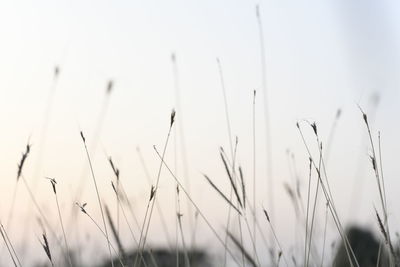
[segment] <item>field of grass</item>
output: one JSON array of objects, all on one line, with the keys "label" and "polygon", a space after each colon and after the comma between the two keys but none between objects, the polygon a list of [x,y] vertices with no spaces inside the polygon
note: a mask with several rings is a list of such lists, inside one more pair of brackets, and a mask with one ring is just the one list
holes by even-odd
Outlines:
[{"label": "field of grass", "polygon": [[[276,105],[269,82],[268,54],[262,13],[257,5],[254,11],[255,31],[257,35],[259,87],[246,90],[247,97],[232,104],[232,70],[218,56],[214,62],[217,89],[207,103],[203,103],[202,92],[194,92],[191,96],[200,103],[188,117],[186,111],[188,106],[183,99],[182,76],[194,75],[180,69],[177,54],[172,53],[169,59],[172,94],[159,91],[142,97],[139,92],[135,97],[141,108],[131,109],[131,98],[122,94],[113,99],[119,88],[118,79],[106,79],[100,90],[88,97],[86,93],[70,95],[68,101],[56,95],[63,87],[63,64],[55,66],[49,82],[50,87],[45,100],[34,102],[25,113],[38,103],[42,103],[43,114],[12,114],[14,123],[25,122],[33,131],[11,133],[12,139],[4,141],[4,150],[14,152],[5,158],[17,166],[11,171],[4,171],[0,209],[0,266],[128,266],[139,267],[254,266],[302,266],[306,267],[341,266],[361,267],[368,266],[400,266],[400,237],[396,227],[396,208],[390,195],[393,179],[386,179],[385,134],[376,129],[375,115],[379,94],[372,96],[369,105],[353,104],[351,112],[356,119],[349,124],[362,126],[365,142],[360,141],[361,149],[355,143],[353,130],[340,127],[344,111],[338,108],[330,121],[299,119],[293,122],[289,131],[277,133],[274,127],[279,116],[273,109]],[[348,173],[357,168],[361,170],[358,176],[372,178],[367,197],[362,196],[365,181],[356,179],[338,182],[338,174]],[[277,161],[274,146],[289,136],[296,136],[296,140],[285,140],[289,147]],[[357,212],[370,211],[373,224],[356,225]],[[357,149],[367,152],[355,168],[353,158]],[[339,148],[334,141],[338,134],[345,139],[346,148]],[[211,115],[204,110],[216,105],[220,113]],[[295,96],[283,97],[289,103],[295,104]],[[161,75],[153,75],[149,80],[163,80]],[[353,193],[349,196],[341,191],[343,186]],[[338,150],[349,155],[332,156]],[[30,122],[35,115],[40,124]],[[120,107],[119,112],[113,113],[112,107]],[[173,101],[169,110],[164,106]],[[95,116],[88,110],[97,109]],[[226,75],[226,69],[231,70],[231,75]],[[316,96],[311,102],[321,101]],[[27,116],[29,123],[22,119]]]}]

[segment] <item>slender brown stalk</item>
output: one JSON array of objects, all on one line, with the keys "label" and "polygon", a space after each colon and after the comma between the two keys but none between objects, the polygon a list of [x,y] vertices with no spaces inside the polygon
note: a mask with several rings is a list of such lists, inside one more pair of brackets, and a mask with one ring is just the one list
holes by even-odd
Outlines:
[{"label": "slender brown stalk", "polygon": [[[317,173],[317,177],[320,181],[321,187],[323,191],[326,201],[327,201],[329,210],[340,235],[344,244],[345,249],[350,263],[353,267],[355,261],[356,266],[359,267],[358,262],[351,247],[346,234],[344,231],[338,215],[331,195],[323,182],[321,173],[320,168],[316,165],[314,160],[311,160],[313,166]],[[310,158],[313,159],[309,148],[299,124],[297,122],[296,126],[298,129],[304,145]],[[312,127],[316,136],[317,136],[318,147],[320,155],[322,155],[322,148],[320,144],[317,132],[316,124],[310,124]],[[327,179],[326,169],[323,168],[323,173]],[[322,158],[322,166],[324,167],[323,160]]]},{"label": "slender brown stalk", "polygon": [[207,175],[203,174],[207,181],[212,187],[215,191],[217,191],[220,196],[235,210],[241,215],[241,211],[229,200],[227,196],[225,196],[222,192],[211,180]]},{"label": "slender brown stalk", "polygon": [[[177,121],[177,125],[179,133],[180,140],[181,146],[180,145],[181,150],[183,166],[183,174],[185,178],[185,185],[187,189],[191,192],[191,186],[188,168],[188,160],[186,142],[184,131],[183,122],[183,115],[180,98],[180,89],[179,72],[176,55],[174,52],[171,56],[171,60],[172,64],[174,79],[176,108],[179,115],[179,119]],[[193,213],[192,206],[188,204],[187,207],[187,211],[189,215],[188,218],[190,229],[194,229]],[[192,248],[195,245],[192,239],[191,244]]]},{"label": "slender brown stalk", "polygon": [[67,240],[64,227],[62,218],[61,214],[60,209],[58,198],[56,187],[57,182],[56,182],[55,178],[53,178],[45,177],[50,180],[55,197],[60,223],[62,230],[65,244],[67,257],[69,264],[72,267],[72,262],[70,254],[70,251]]},{"label": "slender brown stalk", "polygon": [[268,213],[264,207],[263,211],[269,225],[272,233],[274,237],[275,241],[278,246],[279,250],[280,248],[280,253],[281,253],[285,262],[286,266],[289,266],[288,262],[278,239],[272,224]]},{"label": "slender brown stalk", "polygon": [[[158,171],[155,189],[154,194],[154,198],[152,202],[152,196],[150,200],[151,204],[151,206],[148,221],[145,233],[143,237],[143,241],[141,245],[140,243],[142,251],[144,250],[144,245],[145,247],[147,237],[151,222],[154,206],[156,200],[159,183],[163,164],[161,162]],[[172,110],[170,117],[170,121],[169,128],[166,140],[164,146],[162,157],[164,158],[167,149],[168,143],[170,137],[171,131],[175,121],[175,114],[176,116],[175,110]]]},{"label": "slender brown stalk", "polygon": [[52,266],[54,267],[54,262],[53,262],[51,253],[49,243],[45,232],[44,231],[42,235],[43,239],[43,242],[42,242],[39,240]]},{"label": "slender brown stalk", "polygon": [[113,263],[111,251],[109,238],[107,230],[106,222],[105,221],[104,214],[101,201],[99,192],[93,168],[89,153],[87,148],[86,141],[86,140],[82,131],[80,133],[84,146],[88,160],[95,188],[97,196],[99,206],[101,213],[104,229],[105,234],[106,236],[108,249],[109,251],[109,255],[112,266],[113,267],[114,267],[114,263]]},{"label": "slender brown stalk", "polygon": [[[160,217],[162,228],[163,226],[163,232],[165,236],[167,242],[171,250],[173,247],[172,242],[169,233],[165,217],[163,210],[160,205],[159,201],[157,200],[155,205],[156,205],[157,210]],[[148,170],[145,162],[142,155],[141,151],[139,147],[136,148],[138,156],[145,174],[145,176],[149,186],[152,186],[152,181]]]},{"label": "slender brown stalk", "polygon": [[[0,231],[0,235],[1,233],[4,242],[12,260],[15,267],[18,267],[16,261],[17,260],[20,266],[22,266],[19,260],[11,243],[9,240],[5,230],[2,224],[1,223]],[[13,258],[15,257],[16,259]]]},{"label": "slender brown stalk", "polygon": [[105,212],[111,229],[111,233],[112,233],[116,242],[119,252],[119,253],[121,256],[122,260],[126,259],[126,255],[122,245],[122,243],[117,231],[117,229],[112,218],[109,210],[107,205],[105,205]]},{"label": "slender brown stalk", "polygon": [[255,261],[247,250],[243,247],[242,242],[237,239],[229,230],[226,230],[230,239],[232,240],[235,245],[236,246],[237,246],[248,262],[254,267],[258,267],[257,263]]},{"label": "slender brown stalk", "polygon": [[[81,203],[76,202],[75,204],[78,206],[82,213],[84,213],[93,223],[106,239],[108,243],[108,244],[115,254],[116,254],[121,265],[123,267],[125,266],[120,256],[117,252],[116,250],[107,237],[106,233],[103,230],[99,225],[87,211],[86,208],[87,203],[79,204]],[[111,262],[113,266],[113,259],[111,259]]]},{"label": "slender brown stalk", "polygon": [[267,189],[269,201],[270,204],[269,209],[273,217],[275,213],[274,196],[274,179],[273,175],[272,154],[272,142],[271,138],[270,115],[270,111],[268,91],[267,84],[267,71],[266,56],[264,35],[262,19],[259,4],[256,7],[256,15],[259,33],[260,52],[261,76],[261,81],[264,98],[264,109],[265,131],[265,141],[267,157],[266,162],[267,171],[268,187]]},{"label": "slender brown stalk", "polygon": [[[254,90],[253,93],[253,104],[252,113],[253,111],[252,117],[252,121],[253,121],[252,125],[253,127],[252,131],[253,137],[252,135],[253,143],[253,207],[257,206],[256,205],[256,114],[255,110],[256,98],[256,90]],[[257,253],[256,248],[257,244],[256,237],[256,213],[253,214],[253,230],[254,250],[254,257]]]},{"label": "slender brown stalk", "polygon": [[179,186],[178,184],[176,188],[177,196],[177,205],[178,211],[176,215],[178,220],[178,224],[180,232],[181,238],[182,243],[184,252],[185,260],[185,265],[186,267],[190,267],[190,260],[188,254],[188,252],[184,236],[182,225],[182,218],[183,214],[180,211],[180,200],[179,195],[180,189],[179,191]]},{"label": "slender brown stalk", "polygon": [[188,199],[192,204],[202,218],[224,248],[225,248],[227,252],[232,258],[239,267],[241,265],[240,264],[231,251],[225,244],[225,243],[211,224],[204,214],[193,200],[189,194],[185,189],[182,184],[172,171],[158,151],[156,147],[154,147],[154,149],[159,158],[168,171],[172,177],[182,190]]}]

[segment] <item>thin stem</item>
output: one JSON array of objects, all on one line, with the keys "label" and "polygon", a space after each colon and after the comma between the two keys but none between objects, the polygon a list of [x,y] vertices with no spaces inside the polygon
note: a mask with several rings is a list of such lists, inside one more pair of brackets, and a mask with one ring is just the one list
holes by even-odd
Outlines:
[{"label": "thin stem", "polygon": [[99,206],[101,213],[103,224],[107,241],[108,248],[109,252],[110,259],[112,266],[113,267],[114,267],[114,263],[113,263],[111,251],[109,238],[107,230],[106,222],[105,221],[104,214],[101,201],[99,192],[94,172],[91,161],[90,157],[86,144],[84,136],[82,132],[80,132],[85,149],[89,164],[93,180],[95,187],[96,192]]},{"label": "thin stem", "polygon": [[60,210],[58,198],[57,194],[55,194],[55,196],[57,207],[59,218],[62,230],[65,243],[66,248],[67,256],[69,263],[70,266],[73,267],[72,262],[70,254],[70,250],[68,244],[65,231],[63,224],[62,218]]},{"label": "thin stem", "polygon": [[232,258],[239,267],[241,265],[240,264],[234,256],[230,249],[226,247],[224,242],[215,229],[211,224],[197,205],[190,196],[189,194],[175,175],[171,170],[163,158],[159,153],[155,146],[154,149],[156,153],[172,177],[182,190],[188,199],[192,204],[194,206],[198,213],[202,218],[218,240],[223,246],[227,251],[228,253]]},{"label": "thin stem", "polygon": [[[152,216],[155,202],[157,197],[158,188],[163,164],[161,163],[159,167],[157,177],[155,189],[154,193],[153,200],[151,203],[151,205],[150,212],[146,229],[145,234],[143,238],[142,247],[142,252],[144,249],[148,233],[150,226]],[[163,152],[163,156],[162,157],[164,158],[166,151],[173,124],[175,115],[175,111],[174,110],[171,114],[171,121],[166,140],[164,146]]]},{"label": "thin stem", "polygon": [[6,246],[11,258],[13,262],[15,267],[18,267],[15,260],[12,252],[13,250],[14,252],[14,253],[18,261],[20,266],[22,266],[18,259],[18,258],[15,253],[14,249],[13,248],[11,252],[11,250],[10,245],[11,247],[11,242],[9,245],[7,241],[8,240],[8,236],[6,239],[6,233],[3,226],[1,224],[0,232],[2,236],[4,242]]}]

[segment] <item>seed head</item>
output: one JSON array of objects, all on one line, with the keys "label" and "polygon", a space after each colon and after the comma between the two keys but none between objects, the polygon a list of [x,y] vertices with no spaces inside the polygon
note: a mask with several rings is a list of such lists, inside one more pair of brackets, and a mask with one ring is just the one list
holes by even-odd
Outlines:
[{"label": "seed head", "polygon": [[155,190],[156,191],[153,185],[151,188],[150,197],[149,201],[150,201],[154,198],[155,194]]},{"label": "seed head", "polygon": [[107,89],[106,93],[109,94],[110,94],[113,89],[114,85],[114,81],[113,80],[109,80],[107,84]]},{"label": "seed head", "polygon": [[80,134],[82,139],[84,143],[86,143],[85,140],[85,139],[84,135],[82,131],[80,131]]},{"label": "seed head", "polygon": [[54,78],[57,78],[59,74],[60,70],[58,65],[57,64],[54,68]]},{"label": "seed head", "polygon": [[171,128],[175,120],[175,117],[176,113],[174,109],[172,109],[170,121],[170,126]]},{"label": "seed head", "polygon": [[270,222],[270,218],[266,210],[264,208],[263,210],[265,215],[268,222]]},{"label": "seed head", "polygon": [[311,125],[311,127],[312,127],[315,134],[315,135],[319,135],[317,133],[317,127],[315,122],[314,121]]},{"label": "seed head", "polygon": [[17,182],[22,174],[22,169],[26,160],[27,157],[30,152],[30,146],[32,146],[28,143],[26,146],[26,150],[25,151],[22,155],[22,157],[19,164],[17,165],[18,167],[17,178]]},{"label": "seed head", "polygon": [[56,182],[55,178],[46,177],[44,178],[49,179],[53,189],[53,191],[56,195],[56,186],[57,182]]}]

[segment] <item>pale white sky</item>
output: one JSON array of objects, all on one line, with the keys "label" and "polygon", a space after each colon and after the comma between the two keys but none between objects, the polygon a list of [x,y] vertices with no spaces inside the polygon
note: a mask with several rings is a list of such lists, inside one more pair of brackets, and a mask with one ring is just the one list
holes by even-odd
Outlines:
[{"label": "pale white sky", "polygon": [[[188,155],[188,168],[194,197],[217,227],[225,223],[227,206],[206,184],[200,173],[208,173],[226,192],[228,183],[218,153],[218,146],[228,147],[223,97],[219,80],[216,57],[222,61],[233,135],[239,136],[238,161],[242,164],[251,189],[252,165],[252,90],[258,90],[256,103],[258,202],[268,208],[263,100],[261,86],[260,47],[255,9],[255,4],[260,4],[267,54],[267,81],[270,105],[275,204],[277,230],[288,250],[293,242],[293,209],[282,187],[283,182],[291,181],[286,155],[287,148],[295,153],[297,168],[302,180],[302,190],[306,193],[307,155],[295,126],[297,120],[306,119],[317,122],[323,140],[327,139],[337,108],[343,109],[332,144],[328,169],[339,212],[345,222],[354,221],[375,228],[373,205],[378,205],[376,189],[369,162],[365,131],[357,104],[374,113],[371,96],[378,94],[380,99],[373,122],[373,132],[382,131],[383,158],[390,212],[394,224],[400,222],[396,197],[400,192],[397,176],[400,172],[396,159],[400,148],[398,116],[400,112],[398,87],[400,6],[392,1],[324,1],[291,2],[286,1],[0,1],[0,120],[2,127],[0,134],[1,201],[0,208],[1,219],[7,217],[15,181],[16,167],[28,138],[33,145],[24,173],[27,179],[33,181],[36,172],[38,179],[37,199],[54,217],[54,224],[58,226],[51,188],[42,176],[54,176],[58,181],[61,202],[67,218],[84,168],[87,164],[78,129],[85,131],[88,140],[92,139],[104,101],[107,81],[113,79],[116,87],[110,96],[100,134],[94,164],[104,200],[115,206],[112,189],[109,185],[112,175],[105,153],[112,155],[121,171],[121,178],[137,206],[139,219],[143,214],[149,191],[136,150],[139,145],[154,179],[159,162],[151,145],[162,147],[168,128],[170,110],[177,104],[170,56],[173,51],[177,55],[182,113],[177,115],[183,127]],[[167,173],[163,172],[159,192],[165,208],[173,237],[175,232],[173,199],[174,185]],[[17,241],[23,233],[17,231],[21,220],[26,220],[26,205],[28,198],[25,188],[20,183],[17,194],[15,228],[11,232]],[[62,70],[52,100],[45,142],[40,146],[46,109],[52,85],[53,68],[57,64]],[[87,188],[80,200],[88,203],[92,213],[100,220],[92,183],[87,175]],[[152,227],[150,242],[166,243],[160,228],[156,222]],[[98,234],[84,217],[78,223],[91,235],[89,243],[99,239]],[[199,245],[211,240],[220,248],[205,225],[201,223]],[[174,143],[170,142],[168,161],[174,167]],[[354,192],[364,197],[354,204],[350,203]],[[34,221],[31,229],[37,236],[41,233]],[[183,161],[178,142],[178,162]],[[178,163],[178,174],[183,175],[182,164]],[[33,234],[30,243],[38,244]],[[306,136],[313,138],[308,128]],[[331,226],[332,239],[336,233]]]}]

